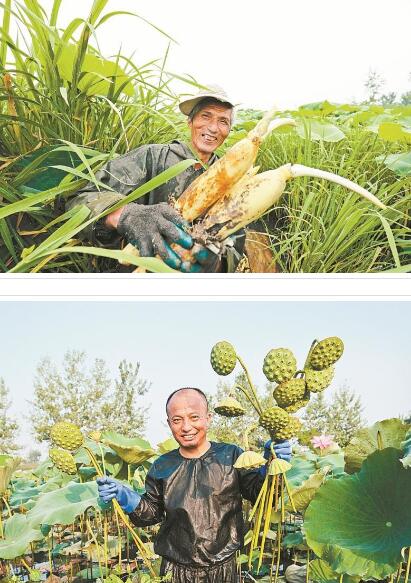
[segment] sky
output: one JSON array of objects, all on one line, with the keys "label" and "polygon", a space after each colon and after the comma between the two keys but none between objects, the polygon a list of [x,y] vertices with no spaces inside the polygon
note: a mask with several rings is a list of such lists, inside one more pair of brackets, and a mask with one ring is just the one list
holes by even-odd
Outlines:
[{"label": "sky", "polygon": [[[90,364],[95,358],[103,358],[114,377],[119,362],[124,358],[133,362],[140,362],[140,375],[152,384],[142,403],[150,405],[146,436],[154,446],[167,437],[164,407],[167,396],[180,386],[196,386],[210,393],[215,393],[219,378],[209,364],[210,349],[218,340],[230,341],[248,366],[253,382],[262,388],[266,381],[262,371],[263,358],[271,348],[289,347],[295,354],[301,367],[313,339],[337,335],[345,342],[344,354],[336,366],[335,380],[326,393],[328,400],[335,389],[347,386],[361,398],[366,420],[370,423],[411,411],[409,371],[409,353],[411,330],[411,302],[303,301],[286,302],[276,301],[141,302],[105,302],[96,300],[69,302],[60,301],[16,302],[1,301],[0,306],[2,314],[2,349],[0,355],[0,377],[4,378],[13,403],[11,411],[21,424],[20,442],[28,450],[36,446],[30,433],[30,408],[28,403],[33,397],[33,381],[37,364],[47,355],[60,367],[65,351],[73,349],[86,350]],[[234,373],[224,378],[234,381]]]},{"label": "sky", "polygon": [[[411,2],[407,0],[392,0],[388,3],[377,0],[314,0],[262,0],[227,2],[216,0],[195,4],[190,0],[150,0],[109,0],[104,12],[127,11],[135,13],[160,28],[178,42],[171,45],[165,69],[179,75],[191,75],[201,84],[216,83],[223,87],[235,102],[242,106],[266,109],[276,105],[282,109],[326,99],[339,103],[365,100],[364,84],[371,69],[377,71],[387,82],[382,90],[401,93],[411,89],[411,36],[408,29],[411,18]],[[131,15],[116,15],[97,29],[96,34],[101,51],[107,57],[116,54],[119,48],[140,66],[154,59],[163,59],[169,40],[141,19]],[[71,2],[63,0],[58,23],[63,28],[75,17],[86,17],[93,1]],[[50,15],[53,0],[41,0],[42,5]],[[177,91],[192,92],[189,86],[176,84]]]}]

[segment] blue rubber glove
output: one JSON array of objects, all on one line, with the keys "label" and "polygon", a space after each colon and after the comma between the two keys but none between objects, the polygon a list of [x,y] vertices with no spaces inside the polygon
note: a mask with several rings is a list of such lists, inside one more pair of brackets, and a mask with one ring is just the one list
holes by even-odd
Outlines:
[{"label": "blue rubber glove", "polygon": [[97,478],[99,498],[105,503],[107,503],[114,499],[116,499],[123,510],[127,513],[129,513],[136,509],[140,502],[141,497],[138,493],[114,479],[107,476]]},{"label": "blue rubber glove", "polygon": [[197,243],[193,247],[192,252],[195,262],[193,263],[187,262],[183,262],[180,268],[182,272],[189,273],[197,273],[201,272],[206,273],[210,273],[219,271],[221,260],[219,256],[207,248]]},{"label": "blue rubber glove", "polygon": [[[273,448],[277,458],[290,462],[292,455],[292,450],[290,442],[287,440],[282,440],[274,443]],[[272,441],[268,440],[264,446],[264,452],[263,457],[269,461],[271,454],[271,445]],[[260,467],[260,474],[265,477],[267,470],[267,465]]]}]

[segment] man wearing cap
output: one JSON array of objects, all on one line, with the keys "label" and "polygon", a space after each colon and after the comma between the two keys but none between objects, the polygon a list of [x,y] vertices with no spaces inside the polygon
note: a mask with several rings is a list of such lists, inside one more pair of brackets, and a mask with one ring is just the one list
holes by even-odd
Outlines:
[{"label": "man wearing cap", "polygon": [[[134,202],[121,207],[85,229],[85,236],[94,244],[107,247],[117,247],[121,237],[136,243],[141,256],[148,257],[158,255],[169,265],[184,272],[214,272],[227,270],[227,261],[198,245],[194,247],[192,238],[184,229],[184,221],[177,211],[168,204],[170,196],[178,198],[195,179],[205,170],[202,164],[211,165],[218,159],[214,151],[224,142],[230,131],[233,121],[233,103],[221,88],[214,86],[210,90],[199,92],[195,97],[181,101],[179,105],[181,112],[187,116],[191,135],[190,144],[175,140],[169,144],[150,144],[142,146],[110,161],[96,175],[97,180],[114,190],[96,190],[95,184],[90,183],[73,197],[66,206],[67,210],[79,204],[85,204],[95,216],[120,201],[134,190],[176,163],[197,156],[201,161],[166,183]],[[170,243],[176,243],[186,249],[192,249],[195,263],[183,262],[178,254],[171,249]],[[238,236],[234,247],[229,250],[231,266],[238,262],[244,243],[244,234]]]}]

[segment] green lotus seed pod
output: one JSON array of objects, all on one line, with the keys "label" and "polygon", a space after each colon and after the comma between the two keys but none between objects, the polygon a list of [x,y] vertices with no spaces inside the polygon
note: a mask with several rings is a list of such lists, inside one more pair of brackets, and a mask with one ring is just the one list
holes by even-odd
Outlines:
[{"label": "green lotus seed pod", "polygon": [[213,369],[218,375],[225,376],[231,373],[234,369],[236,365],[237,359],[236,353],[234,348],[229,342],[225,341],[221,341],[216,344],[212,348],[210,357],[211,365]]},{"label": "green lotus seed pod", "polygon": [[306,390],[306,383],[304,379],[300,378],[296,378],[284,382],[276,387],[273,392],[273,396],[278,406],[284,408],[288,406],[292,405],[303,398]]},{"label": "green lotus seed pod", "polygon": [[54,465],[59,469],[71,475],[76,474],[77,470],[74,458],[69,452],[61,449],[54,448],[49,450],[49,456]]},{"label": "green lotus seed pod", "polygon": [[343,341],[337,337],[329,337],[318,342],[313,349],[310,356],[310,367],[319,370],[323,370],[336,362],[342,355],[344,348]]},{"label": "green lotus seed pod", "polygon": [[289,349],[283,348],[277,348],[269,351],[264,360],[263,367],[263,371],[268,380],[272,382],[281,383],[291,379],[294,375],[297,369],[297,363],[294,355]]},{"label": "green lotus seed pod", "polygon": [[83,444],[84,438],[79,428],[74,424],[66,421],[56,422],[51,429],[50,436],[53,443],[62,448],[71,451],[75,451]]},{"label": "green lotus seed pod", "polygon": [[312,392],[317,393],[322,391],[330,385],[332,381],[334,374],[334,367],[332,364],[330,367],[320,370],[316,370],[308,368],[304,370],[305,374],[305,379],[308,389]]},{"label": "green lotus seed pod", "polygon": [[217,414],[228,417],[236,417],[244,415],[245,411],[244,407],[242,406],[240,402],[235,399],[231,397],[227,397],[221,401],[215,406],[214,410]]}]

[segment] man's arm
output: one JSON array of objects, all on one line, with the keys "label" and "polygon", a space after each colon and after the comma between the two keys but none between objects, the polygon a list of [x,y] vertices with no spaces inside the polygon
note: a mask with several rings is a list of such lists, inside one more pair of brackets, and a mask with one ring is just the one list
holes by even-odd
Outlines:
[{"label": "man's arm", "polygon": [[131,488],[112,478],[107,476],[97,478],[98,491],[100,499],[105,503],[107,503],[114,499],[118,502],[121,508],[129,515],[132,522],[138,526],[147,526],[155,524],[162,521],[164,514],[164,507],[162,487],[161,481],[155,478],[152,474],[152,467],[146,478],[145,485],[146,492],[141,496]]}]

